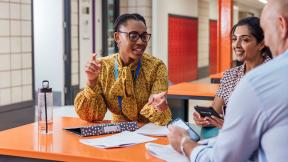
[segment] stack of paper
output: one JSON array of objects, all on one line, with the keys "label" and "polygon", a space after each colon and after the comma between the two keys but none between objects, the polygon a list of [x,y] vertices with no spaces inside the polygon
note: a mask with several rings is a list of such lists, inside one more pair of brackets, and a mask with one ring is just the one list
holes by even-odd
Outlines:
[{"label": "stack of paper", "polygon": [[184,155],[179,153],[173,149],[171,145],[164,145],[153,143],[146,143],[145,146],[149,153],[150,154],[160,159],[164,160],[168,162],[189,162],[189,159]]},{"label": "stack of paper", "polygon": [[148,123],[137,130],[134,132],[145,135],[158,136],[167,136],[168,132],[168,128],[165,126],[160,126],[152,123]]},{"label": "stack of paper", "polygon": [[103,148],[124,147],[136,144],[152,141],[158,139],[150,137],[135,133],[136,132],[123,131],[123,132],[109,136],[100,138],[88,139],[80,139],[80,142],[94,147]]}]

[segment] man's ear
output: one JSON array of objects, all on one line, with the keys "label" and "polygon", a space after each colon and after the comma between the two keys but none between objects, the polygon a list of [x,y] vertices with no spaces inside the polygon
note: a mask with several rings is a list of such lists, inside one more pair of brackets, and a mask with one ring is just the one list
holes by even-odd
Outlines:
[{"label": "man's ear", "polygon": [[288,19],[287,19],[281,15],[278,17],[279,31],[280,29],[280,35],[282,39],[286,39],[288,36]]}]

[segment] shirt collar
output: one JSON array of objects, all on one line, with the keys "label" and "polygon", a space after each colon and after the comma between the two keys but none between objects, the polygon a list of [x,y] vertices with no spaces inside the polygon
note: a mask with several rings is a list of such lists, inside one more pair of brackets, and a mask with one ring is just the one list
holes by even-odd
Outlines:
[{"label": "shirt collar", "polygon": [[130,70],[135,70],[137,68],[138,62],[139,61],[134,61],[134,62],[127,66],[123,66],[123,64],[121,60],[120,55],[118,52],[116,55],[117,58],[118,56],[117,60],[119,69],[120,68],[126,67],[132,69]]},{"label": "shirt collar", "polygon": [[[238,76],[239,76],[243,77],[246,71],[246,65],[244,62],[243,65],[240,66],[240,71]],[[267,62],[271,60],[271,58],[270,57],[265,55],[264,57],[263,55],[264,59],[264,60],[262,64]]]},{"label": "shirt collar", "polygon": [[283,57],[285,58],[286,57],[288,57],[288,48],[286,51],[275,57],[272,58],[275,59],[277,58],[278,59],[284,58]]}]

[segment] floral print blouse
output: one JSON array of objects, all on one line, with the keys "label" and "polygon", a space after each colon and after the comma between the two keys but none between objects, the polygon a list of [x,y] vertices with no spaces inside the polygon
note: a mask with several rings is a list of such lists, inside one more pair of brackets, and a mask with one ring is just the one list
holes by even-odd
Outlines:
[{"label": "floral print blouse", "polygon": [[[160,60],[148,54],[144,53],[142,57],[141,66],[138,76],[136,80],[133,80],[138,63],[137,61],[127,66],[123,66],[117,53],[106,57],[101,58],[102,66],[96,87],[92,89],[87,86],[80,92],[77,95],[74,102],[75,110],[81,119],[88,121],[102,121],[108,108],[112,113],[112,119],[114,122],[129,121],[152,122],[159,125],[166,125],[171,119],[171,112],[169,108],[162,112],[147,104],[149,98],[151,94],[156,94],[168,90],[168,78],[167,69],[164,63]],[[118,79],[115,81],[114,72],[115,57],[118,62]],[[122,112],[120,109],[118,103],[118,96],[122,96]]]},{"label": "floral print blouse", "polygon": [[[223,76],[220,81],[220,86],[216,93],[216,95],[224,100],[225,106],[227,105],[230,97],[236,86],[243,77],[244,76],[246,67],[245,64],[240,65],[242,66],[238,66],[230,69],[224,72]],[[271,60],[270,57],[264,55],[265,59],[263,63],[265,63],[270,60]]]}]

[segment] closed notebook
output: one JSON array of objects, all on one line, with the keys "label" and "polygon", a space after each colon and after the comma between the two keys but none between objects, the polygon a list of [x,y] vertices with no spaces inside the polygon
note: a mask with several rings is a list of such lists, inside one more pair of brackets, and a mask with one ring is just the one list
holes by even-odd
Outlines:
[{"label": "closed notebook", "polygon": [[81,136],[94,136],[98,135],[115,133],[125,131],[133,131],[139,128],[136,121],[133,122],[127,122],[113,123],[99,124],[91,126],[72,127],[64,128],[66,130]]}]

